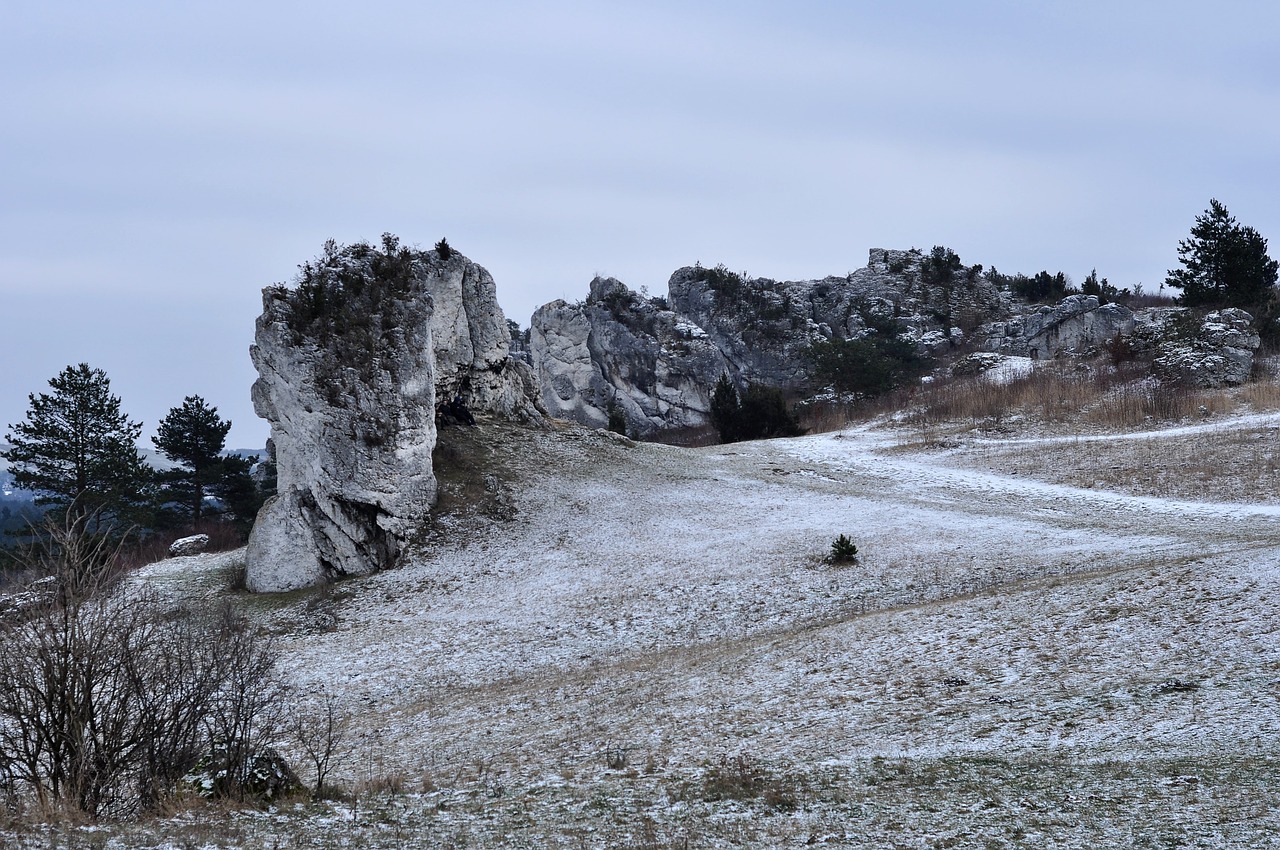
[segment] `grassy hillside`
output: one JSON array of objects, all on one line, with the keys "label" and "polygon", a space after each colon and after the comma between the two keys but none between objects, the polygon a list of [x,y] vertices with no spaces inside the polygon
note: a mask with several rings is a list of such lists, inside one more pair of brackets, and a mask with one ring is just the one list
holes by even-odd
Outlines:
[{"label": "grassy hillside", "polygon": [[[1224,501],[1274,456],[1279,415],[1219,416],[1117,440],[1023,436],[1023,443],[971,426],[871,425],[796,439],[692,449],[643,444],[567,427],[544,434],[494,425],[440,433],[441,510],[406,567],[325,589],[242,600],[281,643],[284,676],[303,693],[333,692],[354,725],[328,800],[291,802],[266,813],[235,813],[199,805],[157,821],[90,832],[68,825],[13,832],[27,846],[118,839],[122,846],[309,847],[1075,847],[1262,846],[1277,834],[1277,749],[1280,503],[1256,483],[1246,499]],[[156,564],[139,579],[181,599],[230,595],[235,553]],[[1196,470],[1200,485],[1164,490],[1146,481],[1191,463],[1204,446],[1243,446]],[[860,561],[833,567],[823,557],[840,532],[858,542]]]}]

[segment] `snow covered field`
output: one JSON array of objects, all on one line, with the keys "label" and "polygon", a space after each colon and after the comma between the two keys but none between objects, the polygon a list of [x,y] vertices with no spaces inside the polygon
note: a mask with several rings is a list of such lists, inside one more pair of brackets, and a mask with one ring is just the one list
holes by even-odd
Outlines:
[{"label": "snow covered field", "polygon": [[[380,575],[284,597],[241,598],[282,642],[284,676],[303,691],[333,691],[356,718],[359,737],[337,772],[345,782],[400,791],[245,815],[196,810],[150,825],[59,833],[70,846],[365,847],[1259,847],[1280,845],[1278,701],[1280,694],[1280,506],[1275,499],[1226,503],[1216,485],[1163,498],[1130,486],[1074,486],[1032,457],[1052,444],[920,446],[916,433],[869,427],[788,440],[683,450],[570,429],[538,434],[485,423],[473,432],[442,431],[443,514],[408,565]],[[238,554],[166,560],[145,577],[175,596],[221,596]],[[1234,431],[1220,425],[1168,437],[1169,451],[1191,452]],[[863,556],[854,565],[830,566],[822,558],[840,532],[854,538]],[[1143,446],[1144,439],[1070,442],[1074,457]],[[1274,443],[1276,422],[1246,419],[1237,426]]]}]

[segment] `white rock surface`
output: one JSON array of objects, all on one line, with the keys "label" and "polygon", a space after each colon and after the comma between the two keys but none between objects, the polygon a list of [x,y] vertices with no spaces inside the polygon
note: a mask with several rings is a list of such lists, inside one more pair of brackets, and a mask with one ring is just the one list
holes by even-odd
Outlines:
[{"label": "white rock surface", "polygon": [[[455,252],[449,259],[422,264],[425,277],[422,286],[431,296],[435,308],[430,320],[435,368],[436,397],[442,404],[460,394],[472,410],[489,412],[526,421],[540,419],[532,371],[526,363],[510,356],[511,330],[497,301],[495,281],[486,269]],[[429,256],[439,258],[434,251]]]},{"label": "white rock surface", "polygon": [[210,541],[209,535],[204,534],[197,534],[176,540],[170,545],[168,552],[171,557],[181,557],[199,554],[205,551]]},{"label": "white rock surface", "polygon": [[629,433],[645,437],[661,429],[702,425],[709,422],[710,392],[719,376],[731,368],[703,329],[611,278],[594,278],[586,303],[572,305],[560,300],[545,305],[532,316],[530,349],[543,404],[551,415],[599,428],[607,427],[612,409],[624,418]]},{"label": "white rock surface", "polygon": [[252,388],[256,412],[270,422],[278,470],[278,493],[260,512],[247,548],[246,584],[251,591],[286,591],[349,575],[361,575],[394,565],[427,517],[437,492],[431,457],[436,441],[436,404],[460,396],[471,409],[527,420],[540,418],[528,365],[509,359],[510,330],[496,302],[494,281],[487,271],[459,254],[410,250],[384,238],[383,248],[327,246],[325,256],[305,266],[294,289],[268,287],[251,356],[260,376]]},{"label": "white rock surface", "polygon": [[1084,353],[1097,348],[1118,336],[1128,335],[1134,328],[1133,312],[1119,303],[1102,304],[1096,295],[1070,295],[1054,306],[1045,306],[1032,313],[987,325],[981,329],[986,339],[983,347],[989,351],[1047,360],[1066,354]]},{"label": "white rock surface", "polygon": [[[1250,379],[1255,352],[1260,345],[1260,337],[1253,327],[1253,316],[1237,307],[1209,313],[1200,324],[1193,339],[1189,341],[1168,333],[1160,340],[1159,355],[1154,362],[1156,373],[1165,380],[1186,382],[1198,387],[1211,388],[1241,385]],[[1172,327],[1175,323],[1166,323],[1165,327]]]}]

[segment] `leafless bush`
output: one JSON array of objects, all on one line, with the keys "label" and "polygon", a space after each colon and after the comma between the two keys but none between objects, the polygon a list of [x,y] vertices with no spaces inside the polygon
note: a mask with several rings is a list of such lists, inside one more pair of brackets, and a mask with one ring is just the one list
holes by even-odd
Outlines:
[{"label": "leafless bush", "polygon": [[729,799],[740,800],[760,798],[768,807],[783,810],[793,810],[798,804],[796,789],[789,783],[771,776],[765,767],[748,753],[733,756],[725,755],[707,771],[703,783],[703,799],[711,802]]},{"label": "leafless bush", "polygon": [[68,808],[94,818],[126,815],[157,806],[202,758],[219,749],[231,754],[213,793],[242,795],[249,766],[264,748],[279,715],[280,690],[272,675],[274,651],[245,621],[226,608],[206,617],[115,586],[110,568],[112,544],[54,524],[27,556],[33,571],[57,577],[57,592],[0,625],[0,768],[7,783],[46,810]]},{"label": "leafless bush", "polygon": [[351,724],[350,715],[343,711],[333,691],[325,690],[298,705],[290,725],[290,732],[312,766],[315,778],[313,794],[317,797],[323,797],[325,790],[325,781],[329,773],[333,760],[349,753],[351,749],[350,730]]}]

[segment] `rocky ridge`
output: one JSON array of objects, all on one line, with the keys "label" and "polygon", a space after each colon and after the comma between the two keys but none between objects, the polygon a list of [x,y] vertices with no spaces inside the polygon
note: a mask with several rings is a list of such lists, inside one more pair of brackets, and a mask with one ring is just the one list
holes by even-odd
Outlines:
[{"label": "rocky ridge", "polygon": [[997,287],[979,266],[964,267],[953,253],[871,249],[867,266],[843,277],[781,282],[734,273],[724,268],[684,267],[671,274],[668,298],[645,298],[611,277],[592,280],[587,300],[574,304],[559,300],[538,309],[531,321],[529,355],[544,404],[553,414],[592,427],[619,427],[636,437],[709,424],[711,388],[726,373],[739,389],[759,383],[799,396],[815,390],[809,348],[815,341],[856,339],[890,325],[923,354],[942,355],[966,348],[996,355],[1045,360],[1063,357],[1092,357],[1111,350],[1112,356],[1150,359],[1158,377],[1204,387],[1235,385],[1248,379],[1258,341],[1249,314],[1236,309],[1213,313],[1200,324],[1181,308],[1150,308],[1136,312],[1118,302],[1104,303],[1097,295],[1073,294],[1052,305],[1024,305]]},{"label": "rocky ridge", "polygon": [[871,250],[867,266],[845,276],[803,281],[777,281],[696,265],[672,273],[668,298],[651,298],[612,278],[595,278],[583,303],[551,302],[535,312],[528,332],[504,319],[489,272],[445,246],[429,252],[405,248],[386,236],[382,247],[327,245],[324,256],[304,266],[294,287],[267,287],[251,356],[260,375],[253,389],[255,409],[272,424],[280,493],[263,508],[249,545],[247,583],[252,590],[286,590],[393,566],[428,518],[437,492],[432,459],[440,410],[488,413],[523,423],[539,423],[546,414],[641,437],[709,424],[712,387],[725,374],[739,387],[764,385],[800,395],[814,391],[810,345],[892,331],[924,353],[977,350],[989,359],[962,363],[957,373],[990,369],[999,357],[1127,356],[1148,359],[1160,377],[1208,386],[1242,383],[1249,375],[1258,339],[1247,312],[1220,310],[1198,324],[1189,311],[1171,308],[1138,311],[1088,295],[1071,295],[1055,305],[1023,307],[977,266],[964,267],[952,252]]},{"label": "rocky ridge", "polygon": [[935,352],[961,343],[984,322],[1011,315],[1012,303],[974,268],[930,268],[931,258],[918,251],[871,249],[868,265],[846,276],[804,281],[777,281],[735,273],[724,268],[684,267],[671,274],[668,299],[643,297],[616,280],[596,278],[584,303],[552,302],[535,312],[530,327],[530,356],[545,405],[551,413],[594,427],[606,426],[612,414],[624,417],[627,431],[643,438],[661,430],[706,425],[709,419],[711,389],[723,373],[740,387],[758,383],[790,390],[804,387],[811,377],[807,349],[815,339],[847,339],[866,334],[871,318],[892,318],[920,348]]}]

